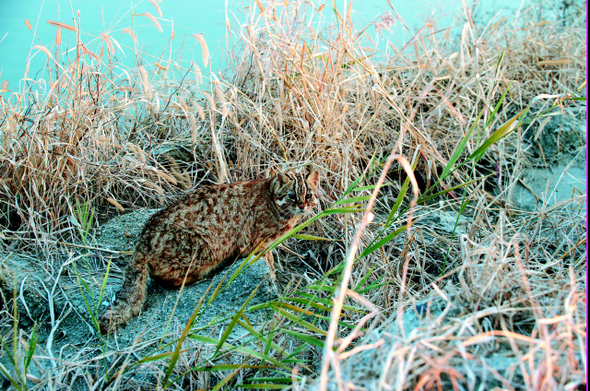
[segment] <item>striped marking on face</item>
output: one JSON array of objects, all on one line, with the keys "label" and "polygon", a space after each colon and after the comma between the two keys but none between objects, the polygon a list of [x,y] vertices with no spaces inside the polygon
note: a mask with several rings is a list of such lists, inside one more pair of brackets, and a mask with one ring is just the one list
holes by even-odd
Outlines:
[{"label": "striped marking on face", "polygon": [[289,172],[287,173],[279,174],[276,179],[278,187],[275,188],[275,200],[279,213],[282,218],[289,218],[296,215],[301,215],[307,212],[317,205],[317,198],[315,194],[315,190],[303,175]]}]

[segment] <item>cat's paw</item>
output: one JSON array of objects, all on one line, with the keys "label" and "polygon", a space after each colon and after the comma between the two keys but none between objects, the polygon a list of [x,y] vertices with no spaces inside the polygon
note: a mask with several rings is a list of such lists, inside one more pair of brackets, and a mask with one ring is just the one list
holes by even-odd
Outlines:
[{"label": "cat's paw", "polygon": [[116,322],[113,321],[113,317],[114,313],[109,309],[99,317],[99,321],[98,319],[100,333],[103,335],[107,335],[111,333],[115,330],[117,326]]}]

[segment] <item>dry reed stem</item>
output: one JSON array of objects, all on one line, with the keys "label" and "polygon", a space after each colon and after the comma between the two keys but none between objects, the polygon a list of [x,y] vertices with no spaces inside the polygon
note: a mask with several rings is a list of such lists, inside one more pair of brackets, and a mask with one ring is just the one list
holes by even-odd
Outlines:
[{"label": "dry reed stem", "polygon": [[[333,348],[344,301],[348,292],[351,292],[348,288],[352,271],[352,269],[363,230],[370,224],[374,217],[372,210],[373,205],[389,170],[390,165],[396,160],[400,162],[409,177],[412,181],[412,186],[414,190],[414,197],[412,201],[408,226],[408,237],[410,237],[411,221],[411,214],[418,198],[418,187],[410,165],[405,157],[396,155],[396,152],[399,148],[402,135],[391,154],[385,163],[381,174],[369,199],[362,219],[356,234],[350,246],[346,261],[339,292],[335,294],[334,303],[331,313],[330,323],[324,349],[324,353],[322,371],[320,378],[320,389],[325,391],[328,379],[328,372],[330,364],[335,370],[338,366],[338,355],[333,350]],[[407,273],[407,268],[405,268],[403,276],[404,280]],[[402,282],[402,292],[405,284],[406,283]],[[364,324],[364,320],[358,324],[360,325]]]}]

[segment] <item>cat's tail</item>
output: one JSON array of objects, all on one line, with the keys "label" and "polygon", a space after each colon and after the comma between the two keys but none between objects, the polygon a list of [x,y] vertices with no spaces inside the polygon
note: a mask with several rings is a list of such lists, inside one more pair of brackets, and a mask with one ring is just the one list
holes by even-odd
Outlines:
[{"label": "cat's tail", "polygon": [[134,258],[127,266],[125,272],[124,281],[117,294],[115,302],[100,316],[99,320],[100,332],[104,335],[111,333],[122,324],[126,323],[130,318],[140,313],[146,298],[147,281],[149,274],[148,266],[146,262],[142,262],[134,256]]}]

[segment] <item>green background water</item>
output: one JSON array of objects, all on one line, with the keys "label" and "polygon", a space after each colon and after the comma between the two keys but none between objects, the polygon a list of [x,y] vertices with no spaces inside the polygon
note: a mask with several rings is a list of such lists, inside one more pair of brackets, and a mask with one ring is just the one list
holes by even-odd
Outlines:
[{"label": "green background water", "polygon": [[[31,58],[29,77],[36,80],[47,77],[43,70],[47,59],[45,54],[31,47],[42,44],[53,53],[57,28],[46,22],[51,20],[73,25],[79,21],[83,33],[82,40],[87,46],[97,48],[100,33],[110,34],[124,50],[116,50],[118,59],[128,66],[138,64],[132,49],[134,40],[127,34],[122,34],[123,28],[134,26],[137,33],[140,50],[146,53],[144,61],[153,63],[159,57],[176,59],[182,57],[183,61],[194,61],[203,68],[200,46],[191,34],[202,33],[206,40],[211,54],[211,64],[202,72],[217,71],[223,67],[222,56],[233,36],[226,35],[228,23],[236,32],[245,22],[245,8],[256,7],[255,1],[192,0],[163,0],[159,5],[163,17],[159,17],[156,7],[148,1],[128,0],[0,0],[0,82],[8,81],[8,90],[17,91],[24,75],[27,62]],[[372,25],[367,32],[379,40],[390,40],[394,46],[404,45],[429,17],[436,19],[436,28],[440,30],[450,25],[464,14],[461,0],[390,0],[395,10],[410,29],[404,28],[399,22],[390,30],[379,36]],[[370,23],[385,12],[393,10],[386,0],[358,0],[353,2],[353,19],[359,29]],[[475,10],[489,19],[499,10],[503,16],[515,16],[519,8],[527,5],[527,0],[482,0]],[[75,51],[75,32],[62,29],[61,36],[63,44]],[[335,16],[330,0],[322,10],[322,17],[328,22]],[[159,32],[147,17],[138,15],[147,11],[158,18],[163,30]],[[342,14],[350,1],[336,0],[336,7]],[[172,27],[176,37],[169,46]],[[32,24],[32,32],[25,24],[25,18]],[[315,1],[317,7],[323,2]],[[469,6],[473,3],[465,0]]]}]

